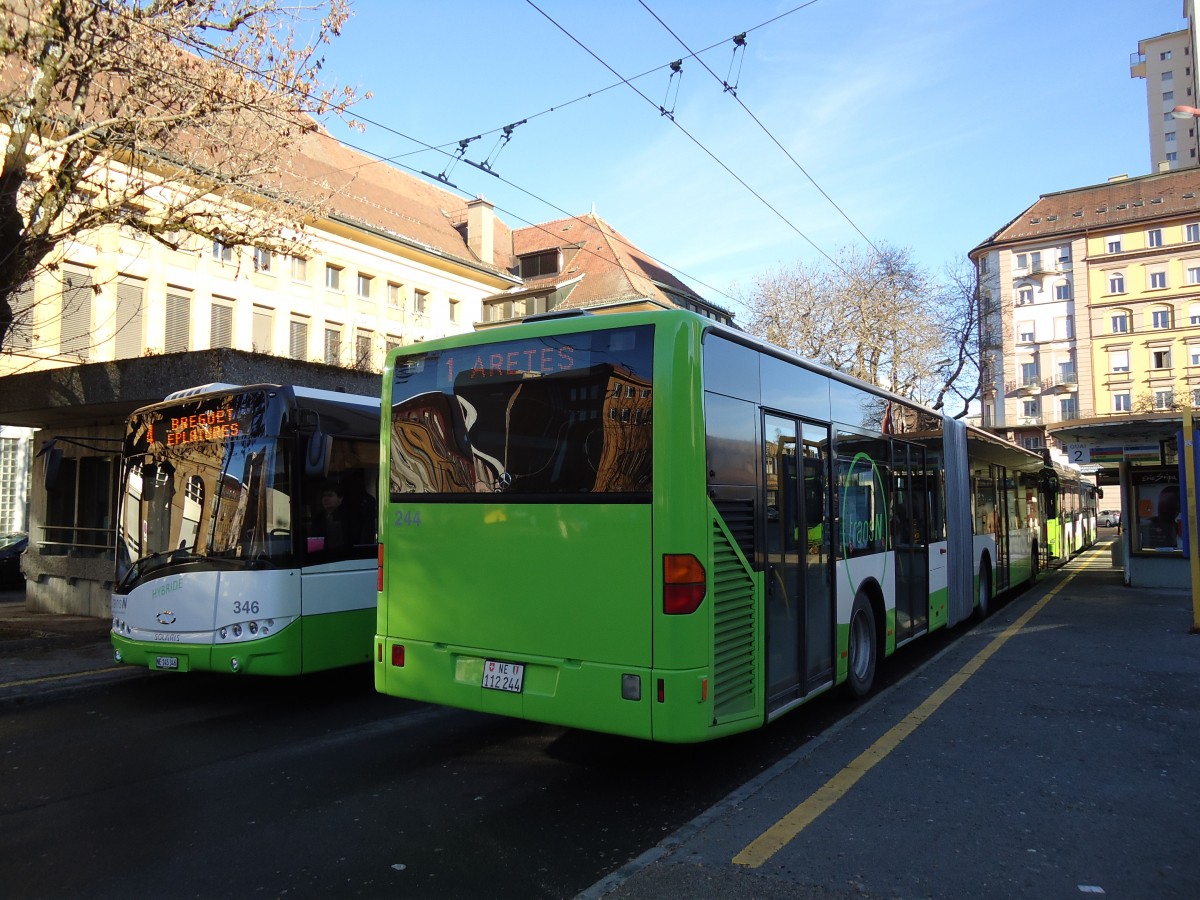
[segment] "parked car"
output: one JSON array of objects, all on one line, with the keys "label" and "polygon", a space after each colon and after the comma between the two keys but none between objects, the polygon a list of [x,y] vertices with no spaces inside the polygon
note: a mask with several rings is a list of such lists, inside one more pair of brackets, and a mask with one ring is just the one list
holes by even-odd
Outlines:
[{"label": "parked car", "polygon": [[1099,526],[1104,527],[1114,527],[1119,524],[1120,516],[1120,512],[1112,510],[1100,510],[1097,521]]},{"label": "parked car", "polygon": [[7,588],[19,588],[24,586],[24,578],[20,569],[20,556],[28,548],[28,539],[26,534],[21,533],[0,534],[0,587]]}]

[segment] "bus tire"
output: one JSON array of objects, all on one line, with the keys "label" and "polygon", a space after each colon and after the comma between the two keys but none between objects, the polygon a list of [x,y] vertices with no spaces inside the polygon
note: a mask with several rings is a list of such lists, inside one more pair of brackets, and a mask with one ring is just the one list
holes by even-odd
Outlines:
[{"label": "bus tire", "polygon": [[992,575],[990,563],[986,555],[981,561],[979,573],[978,592],[977,597],[978,601],[975,611],[975,617],[978,621],[982,621],[990,615],[992,604]]},{"label": "bus tire", "polygon": [[878,660],[878,643],[876,621],[871,602],[863,592],[856,594],[850,617],[848,641],[848,672],[846,684],[847,690],[852,697],[860,699],[869,694],[873,686]]}]

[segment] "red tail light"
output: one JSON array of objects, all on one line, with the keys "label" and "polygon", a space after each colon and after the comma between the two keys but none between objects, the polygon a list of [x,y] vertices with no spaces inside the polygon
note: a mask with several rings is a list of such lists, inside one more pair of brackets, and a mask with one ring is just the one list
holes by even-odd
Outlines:
[{"label": "red tail light", "polygon": [[394,667],[403,667],[405,664],[405,650],[404,645],[398,644],[393,644],[391,648],[391,662]]},{"label": "red tail light", "polygon": [[384,545],[378,544],[378,551],[377,585],[377,592],[382,593],[384,580],[383,575]]},{"label": "red tail light", "polygon": [[667,614],[679,615],[693,613],[700,605],[706,594],[706,574],[703,566],[697,558],[690,554],[664,554],[663,559],[664,584],[663,611]]}]

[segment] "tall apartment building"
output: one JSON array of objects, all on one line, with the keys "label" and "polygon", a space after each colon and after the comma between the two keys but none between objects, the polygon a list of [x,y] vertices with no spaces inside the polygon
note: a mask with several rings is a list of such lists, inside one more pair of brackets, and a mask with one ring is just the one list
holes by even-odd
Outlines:
[{"label": "tall apartment building", "polygon": [[1178,105],[1195,106],[1199,103],[1197,88],[1199,83],[1195,56],[1196,46],[1195,35],[1194,0],[1186,0],[1183,11],[1189,25],[1186,29],[1139,41],[1137,52],[1130,57],[1131,77],[1145,79],[1151,162],[1151,173],[1200,165],[1200,122],[1193,118],[1177,119],[1171,112]]},{"label": "tall apartment building", "polygon": [[979,272],[984,312],[980,327],[984,344],[982,424],[1030,448],[1047,446],[1047,426],[1067,421],[1200,406],[1200,169],[1188,168],[1043,195],[1033,205],[969,253]]}]

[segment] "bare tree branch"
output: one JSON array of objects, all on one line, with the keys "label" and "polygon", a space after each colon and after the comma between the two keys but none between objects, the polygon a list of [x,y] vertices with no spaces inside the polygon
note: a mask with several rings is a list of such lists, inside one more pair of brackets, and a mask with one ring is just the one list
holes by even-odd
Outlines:
[{"label": "bare tree branch", "polygon": [[303,244],[303,225],[325,210],[333,190],[304,180],[289,168],[296,147],[319,115],[345,116],[356,92],[322,84],[320,48],[338,34],[348,15],[347,0],[313,0],[312,5],[269,0],[0,0],[0,139],[5,147],[0,177],[0,350],[14,319],[10,298],[45,266],[63,244],[114,223],[139,231],[174,249],[182,249],[191,236],[285,252]]}]

